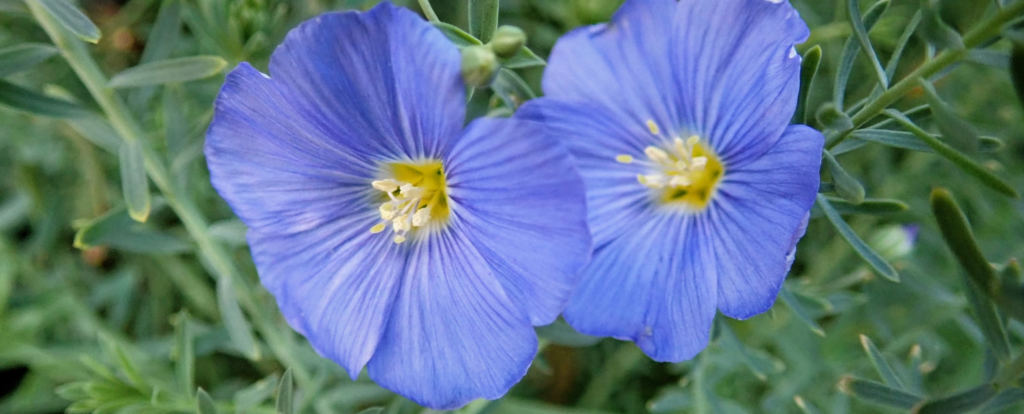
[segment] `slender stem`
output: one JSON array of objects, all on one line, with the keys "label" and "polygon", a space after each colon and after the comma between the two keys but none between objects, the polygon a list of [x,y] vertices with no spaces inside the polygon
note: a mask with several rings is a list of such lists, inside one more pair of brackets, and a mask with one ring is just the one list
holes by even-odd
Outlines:
[{"label": "slender stem", "polygon": [[431,22],[441,22],[432,7],[429,0],[418,0],[419,5],[423,12],[426,18]]},{"label": "slender stem", "polygon": [[1019,17],[1024,11],[1024,1],[1019,1],[1006,7],[973,29],[963,37],[965,47],[961,49],[947,49],[931,60],[918,68],[905,78],[868,103],[852,117],[854,128],[843,131],[828,144],[826,148],[830,149],[849,138],[852,132],[880,114],[887,108],[919,85],[920,79],[926,79],[938,73],[947,67],[965,58],[970,50],[997,35],[1005,24]]},{"label": "slender stem", "polygon": [[[161,191],[167,203],[178,216],[191,236],[198,245],[200,253],[217,277],[233,277],[239,274],[227,251],[210,237],[207,231],[208,223],[192,200],[176,192],[162,156],[151,147],[143,129],[114,90],[106,87],[107,79],[83,43],[68,32],[57,22],[36,1],[26,1],[31,12],[102,109],[112,126],[124,140],[141,144],[148,176]],[[275,323],[274,317],[264,311],[265,307],[257,302],[253,288],[245,278],[235,277],[235,292],[241,303],[246,309],[260,333],[279,361],[289,366],[293,369],[300,384],[305,384],[309,379],[309,374],[295,357],[296,353],[290,349],[291,342],[283,336],[284,331]]]}]

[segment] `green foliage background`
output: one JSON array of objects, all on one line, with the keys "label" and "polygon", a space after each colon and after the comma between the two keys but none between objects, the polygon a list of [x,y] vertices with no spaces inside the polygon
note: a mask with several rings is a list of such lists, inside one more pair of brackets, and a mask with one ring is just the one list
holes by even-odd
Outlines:
[{"label": "green foliage background", "polygon": [[[224,72],[243,60],[265,70],[271,52],[290,28],[325,11],[370,8],[372,0],[87,0],[78,5],[103,33],[97,44],[86,45],[66,32],[58,42],[38,24],[40,7],[65,0],[0,0],[0,52],[30,46],[40,62],[7,74],[0,62],[0,301],[0,413],[94,412],[99,413],[354,413],[380,406],[390,413],[424,412],[362,376],[353,383],[340,368],[318,356],[282,320],[271,296],[261,288],[244,241],[244,227],[211,188],[202,154],[203,137]],[[928,199],[934,186],[949,188],[972,224],[981,252],[997,266],[1024,255],[1024,203],[991,190],[937,154],[870,144],[836,157],[844,169],[864,186],[868,198],[901,200],[908,209],[889,203],[881,215],[831,197],[852,229],[900,272],[899,284],[879,276],[817,210],[780,300],[769,313],[745,321],[719,320],[711,346],[694,360],[677,364],[652,363],[633,344],[581,336],[562,323],[538,329],[544,344],[528,376],[502,400],[474,402],[460,413],[852,413],[905,412],[921,400],[966,393],[924,408],[920,412],[1022,412],[1021,359],[1001,358],[978,310],[993,307],[982,293],[972,306],[971,285],[940,233]],[[1024,189],[1024,114],[1011,79],[1011,41],[998,39],[999,26],[988,40],[931,80],[945,105],[983,135],[1003,141],[999,150],[970,152],[966,155],[1017,190]],[[596,0],[501,0],[500,22],[525,29],[531,50],[545,57],[561,34],[577,26],[607,21],[619,2]],[[807,107],[811,115],[833,99],[833,84],[852,30],[846,0],[792,0],[813,31],[801,54],[818,44],[823,52],[820,69],[809,89]],[[947,0],[936,6],[942,22],[964,34],[1022,1]],[[868,36],[882,63],[887,62],[922,1],[894,0]],[[943,23],[924,23],[910,40],[891,84],[930,62]],[[171,69],[161,84],[108,88],[104,80],[139,64],[204,55]],[[875,73],[867,56],[859,53],[845,92],[851,116],[875,87]],[[466,0],[438,0],[431,3],[442,21],[467,28]],[[1024,352],[1024,323],[994,313],[996,324],[1006,330],[1011,358]],[[480,89],[471,102],[470,117],[502,113],[503,101]],[[149,196],[122,190],[141,168],[144,158],[150,171]],[[893,107],[906,110],[930,103],[923,88],[916,86]],[[918,110],[911,118],[930,133],[945,133],[938,118]],[[94,86],[68,63],[89,60],[99,65]],[[542,66],[516,71],[539,94]],[[905,239],[904,225],[920,226],[916,244]],[[137,214],[150,204],[145,224],[131,220],[126,208]],[[881,389],[852,377],[886,383]],[[101,99],[121,100],[112,110]],[[419,10],[416,0],[397,3]],[[1019,28],[1022,12],[1008,21]],[[833,126],[830,137],[844,133]]]}]

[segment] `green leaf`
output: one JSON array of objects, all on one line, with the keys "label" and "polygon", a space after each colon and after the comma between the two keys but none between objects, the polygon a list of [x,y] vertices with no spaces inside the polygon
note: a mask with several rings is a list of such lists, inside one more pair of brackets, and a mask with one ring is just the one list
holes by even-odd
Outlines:
[{"label": "green leaf", "polygon": [[933,118],[946,141],[952,144],[952,146],[962,151],[975,152],[979,149],[979,135],[976,129],[971,125],[962,119],[951,109],[945,104],[931,83],[924,79],[921,79],[920,83],[923,88],[930,107],[933,113]]},{"label": "green leaf", "polygon": [[820,124],[824,126],[826,129],[836,131],[845,131],[855,128],[851,118],[845,113],[841,111],[839,107],[832,103],[826,103],[816,112],[816,118]]},{"label": "green leaf", "polygon": [[192,332],[191,319],[187,311],[183,310],[174,317],[175,339],[175,343],[173,359],[175,362],[175,371],[180,387],[188,393],[192,393],[195,387],[194,380],[194,362],[195,358],[194,343],[194,333]]},{"label": "green leaf", "polygon": [[822,210],[824,214],[842,236],[866,262],[872,266],[880,275],[893,282],[899,282],[899,275],[895,268],[886,261],[876,252],[865,243],[842,218],[836,210],[831,205],[825,196],[818,194],[817,199],[818,205]]},{"label": "green leaf", "polygon": [[252,360],[259,360],[260,354],[249,322],[245,317],[238,303],[233,286],[233,275],[222,274],[217,277],[216,293],[218,305],[224,325],[236,350],[246,357]]},{"label": "green leaf", "polygon": [[1011,356],[1010,347],[1002,319],[998,313],[994,303],[980,290],[976,284],[971,282],[969,278],[964,277],[965,293],[979,327],[990,349],[998,361],[1004,363],[1010,360]]},{"label": "green leaf", "polygon": [[119,156],[120,170],[123,194],[129,215],[136,221],[145,222],[150,214],[151,203],[144,157],[139,142],[126,141],[121,145]]},{"label": "green leaf", "polygon": [[2,238],[0,238],[0,318],[2,318],[7,308],[8,302],[14,289],[15,278],[15,274],[17,270],[16,265],[18,258],[12,250]]},{"label": "green leaf", "polygon": [[852,138],[880,144],[891,147],[921,152],[934,152],[928,145],[922,142],[913,134],[907,132],[875,129],[862,129],[852,132]]},{"label": "green leaf", "polygon": [[104,353],[110,361],[114,362],[127,379],[132,386],[138,390],[144,390],[148,389],[147,382],[140,374],[138,367],[118,341],[102,333],[99,337]]},{"label": "green leaf", "polygon": [[382,407],[373,407],[364,410],[358,413],[359,414],[380,414],[384,413],[384,408]]},{"label": "green leaf", "polygon": [[840,382],[840,388],[846,393],[871,403],[883,406],[898,408],[905,410],[910,410],[921,401],[922,397],[905,391],[891,388],[877,382],[853,378],[846,378]]},{"label": "green leaf", "polygon": [[601,338],[579,333],[563,320],[559,318],[551,324],[537,327],[535,329],[539,337],[547,340],[555,344],[568,347],[589,347],[601,341]]},{"label": "green leaf", "polygon": [[183,58],[169,59],[139,65],[121,72],[111,78],[107,86],[113,88],[118,88],[144,86],[186,82],[206,78],[220,73],[227,65],[227,61],[217,56],[192,56]]},{"label": "green leaf", "polygon": [[97,43],[101,37],[101,33],[98,27],[81,11],[67,0],[29,0],[37,2],[40,5],[59,23],[82,40],[92,43]]},{"label": "green leaf", "polygon": [[532,90],[521,77],[514,72],[508,69],[502,68],[491,86],[494,91],[509,108],[517,108],[528,100],[537,97]]},{"label": "green leaf", "polygon": [[545,66],[546,62],[527,47],[522,47],[519,52],[511,57],[504,59],[498,59],[502,67],[510,69],[518,69],[541,66]]},{"label": "green leaf", "polygon": [[215,403],[205,390],[200,387],[196,393],[197,407],[197,414],[217,414],[217,411]]},{"label": "green leaf", "polygon": [[[833,208],[841,215],[871,215],[882,216],[902,213],[909,209],[909,205],[899,200],[883,199],[865,199],[861,204],[854,204],[842,199],[828,197],[828,199]],[[818,217],[821,213],[817,210],[812,213],[812,217]]]},{"label": "green leaf", "polygon": [[[841,58],[835,81],[833,85],[833,102],[836,109],[840,112],[844,112],[844,105],[846,89],[856,58],[860,51],[861,45],[856,35],[852,35],[847,40],[842,51]],[[861,19],[862,25],[866,33],[870,31],[880,18],[884,12],[888,9],[890,2],[887,0],[882,0],[871,6]]]},{"label": "green leaf", "polygon": [[183,91],[180,85],[167,85],[164,90],[161,108],[162,109],[164,132],[167,148],[167,157],[169,162],[173,165],[175,159],[184,152],[189,143],[189,133],[188,131],[189,123],[184,113]]},{"label": "green leaf", "polygon": [[149,226],[133,220],[124,209],[115,209],[79,227],[74,239],[74,247],[84,249],[94,246],[106,245],[119,250],[141,253],[175,254],[189,251],[193,248],[191,244],[176,237],[171,236],[153,229]]},{"label": "green leaf", "polygon": [[801,396],[797,395],[798,396],[794,396],[794,401],[803,414],[820,414],[820,412],[814,405],[807,401]]},{"label": "green leaf", "polygon": [[951,396],[927,401],[914,411],[917,414],[957,414],[970,412],[984,405],[997,396],[997,389],[991,384],[986,384],[955,394]]},{"label": "green leaf", "polygon": [[1018,95],[1018,97],[1024,104],[1024,41],[1014,41],[1011,55],[1010,68],[1010,74]]},{"label": "green leaf", "polygon": [[958,32],[944,22],[929,0],[921,0],[922,19],[922,23],[920,32],[925,40],[934,45],[942,48],[953,49],[963,49],[965,46],[962,38]]},{"label": "green leaf", "polygon": [[931,201],[932,209],[944,239],[972,283],[976,285],[982,293],[993,300],[1005,313],[1024,322],[1024,292],[1020,286],[1005,286],[985,257],[977,244],[966,218],[949,191],[941,188],[932,190]]},{"label": "green leaf", "polygon": [[239,219],[228,219],[211,224],[207,230],[211,237],[223,242],[236,246],[243,246],[247,244],[246,235],[248,228]]},{"label": "green leaf", "polygon": [[484,43],[470,34],[455,26],[450,24],[439,22],[433,22],[432,24],[437,28],[451,41],[460,48],[471,46],[480,46]]},{"label": "green leaf", "polygon": [[58,50],[54,47],[47,44],[31,43],[24,43],[0,49],[0,78],[25,71],[34,67],[38,64],[57,54]]},{"label": "green leaf", "polygon": [[809,122],[809,116],[807,112],[808,104],[807,100],[810,88],[817,74],[820,64],[822,54],[822,50],[820,46],[816,45],[803,55],[803,59],[801,65],[801,76],[800,91],[798,96],[797,107],[793,119],[795,123],[806,124]]},{"label": "green leaf", "polygon": [[277,414],[292,414],[294,409],[293,395],[294,393],[294,383],[292,370],[290,368],[286,370],[281,379],[278,386],[276,404],[276,410]]},{"label": "green leaf", "polygon": [[250,386],[236,392],[233,399],[235,403],[235,413],[239,414],[248,412],[253,408],[258,406],[270,398],[275,391],[278,380],[275,374],[260,380]]},{"label": "green leaf", "polygon": [[968,51],[967,61],[1001,70],[1006,70],[1010,68],[1010,62],[1011,56],[1009,53],[985,49],[973,49]]},{"label": "green leaf", "polygon": [[[1024,402],[1024,389],[1018,388],[1009,388],[999,393],[996,397],[989,402],[981,412],[983,414],[1004,414],[1019,413],[1021,408],[1019,403]],[[1017,408],[1017,411],[1008,411],[1012,408]]]},{"label": "green leaf", "polygon": [[676,387],[671,387],[664,391],[659,395],[647,403],[647,409],[650,414],[670,414],[680,412],[690,412],[693,406],[693,400],[692,393],[687,390]]},{"label": "green leaf", "polygon": [[176,46],[180,35],[182,3],[182,0],[164,0],[161,5],[159,11],[147,38],[146,46],[140,59],[140,63],[147,63],[165,60],[170,57]]},{"label": "green leaf", "polygon": [[0,80],[0,104],[19,110],[37,115],[61,118],[74,118],[90,116],[94,113],[74,103],[60,99],[53,98],[31,90]]},{"label": "green leaf", "polygon": [[837,194],[852,204],[859,204],[863,202],[865,198],[865,190],[858,180],[847,173],[829,151],[825,150],[823,153],[823,158],[827,167],[831,173]]},{"label": "green leaf", "polygon": [[762,381],[767,381],[769,375],[777,374],[783,371],[784,367],[781,361],[772,358],[765,354],[749,348],[740,341],[735,334],[724,321],[719,321],[718,326],[718,336],[723,348],[729,350],[732,354],[741,356],[742,360],[745,364],[758,379]]},{"label": "green leaf", "polygon": [[912,18],[898,40],[894,49],[886,66],[886,76],[891,79],[894,76],[906,47],[913,34],[919,26],[922,19],[922,13],[919,9]]},{"label": "green leaf", "polygon": [[[850,17],[850,21],[853,28],[854,34],[873,67],[879,84],[884,89],[888,89],[888,79],[885,70],[882,66],[870,41],[865,23],[860,14],[860,9],[858,0],[847,0],[848,4],[848,10]],[[889,0],[882,0],[875,5],[886,8],[889,6]]]},{"label": "green leaf", "polygon": [[810,314],[793,294],[785,283],[779,293],[779,297],[793,312],[797,317],[799,319],[803,322],[816,334],[823,337],[825,336],[825,331],[821,328]]},{"label": "green leaf", "polygon": [[1012,198],[1019,198],[1018,192],[1012,187],[983,167],[951,147],[940,141],[927,133],[899,112],[886,109],[885,114],[911,132],[937,153],[951,161],[963,171],[992,189]]},{"label": "green leaf", "polygon": [[861,344],[873,365],[883,381],[885,385],[902,390],[907,390],[902,381],[893,369],[884,358],[871,339],[864,335],[860,335]]},{"label": "green leaf", "polygon": [[499,0],[469,0],[468,4],[469,12],[469,32],[484,43],[489,43],[498,27],[499,7]]}]

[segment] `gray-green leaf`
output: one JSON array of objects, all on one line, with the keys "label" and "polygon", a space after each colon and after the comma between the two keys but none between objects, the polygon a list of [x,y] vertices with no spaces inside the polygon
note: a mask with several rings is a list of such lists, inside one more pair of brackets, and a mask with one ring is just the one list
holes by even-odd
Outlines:
[{"label": "gray-green leaf", "polygon": [[817,199],[818,205],[822,210],[824,214],[837,230],[844,239],[853,247],[856,252],[882,276],[894,282],[899,282],[899,275],[895,268],[885,260],[865,243],[842,218],[836,210],[831,205],[825,196],[818,194]]},{"label": "gray-green leaf", "polygon": [[120,169],[123,194],[129,215],[136,221],[145,222],[150,214],[151,203],[144,157],[139,142],[127,141],[121,144],[119,155]]},{"label": "gray-green leaf", "polygon": [[81,39],[91,43],[97,43],[101,37],[101,33],[98,27],[81,11],[67,0],[31,0],[36,2],[40,5],[59,23],[74,34]]},{"label": "gray-green leaf", "polygon": [[58,50],[54,47],[47,44],[31,43],[24,43],[1,49],[0,50],[0,78],[25,71],[32,68],[38,64],[57,54]]},{"label": "gray-green leaf", "polygon": [[227,61],[217,56],[194,56],[189,57],[163,60],[144,64],[128,69],[112,77],[108,83],[109,87],[118,88],[178,83],[206,78],[220,73],[227,65]]}]

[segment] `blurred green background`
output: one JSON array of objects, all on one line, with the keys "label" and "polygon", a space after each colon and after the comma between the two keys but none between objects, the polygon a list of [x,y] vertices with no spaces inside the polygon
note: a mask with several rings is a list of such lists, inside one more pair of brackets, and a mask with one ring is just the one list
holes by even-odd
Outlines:
[{"label": "blurred green background", "polygon": [[[141,130],[141,144],[164,163],[173,198],[151,185],[152,211],[145,224],[133,222],[124,212],[119,134],[71,66],[53,51],[30,69],[6,74],[0,86],[0,413],[116,412],[145,413],[196,412],[196,387],[202,387],[221,413],[273,413],[279,380],[287,367],[295,379],[295,413],[356,413],[371,407],[386,407],[391,414],[424,411],[362,377],[351,382],[340,368],[316,355],[282,320],[271,297],[260,286],[243,236],[245,229],[211,187],[202,154],[203,137],[224,72],[244,60],[265,71],[270,54],[290,28],[323,11],[370,8],[375,1],[281,0],[84,0],[79,6],[104,34],[87,49],[106,77],[142,63],[192,56],[219,56],[229,63],[226,70],[200,80],[113,90]],[[581,336],[561,323],[538,329],[545,344],[527,377],[498,403],[472,403],[464,413],[853,413],[906,412],[851,396],[839,386],[849,377],[883,381],[860,337],[870,338],[909,394],[939,398],[989,382],[999,366],[966,297],[963,273],[938,231],[928,200],[934,186],[951,189],[970,220],[982,250],[993,264],[1024,257],[1024,203],[993,192],[938,155],[871,144],[837,157],[846,170],[864,184],[868,197],[901,200],[910,207],[906,211],[845,216],[854,230],[900,271],[901,283],[890,282],[872,271],[826,219],[814,216],[786,285],[789,298],[765,314],[746,321],[719,320],[712,343],[696,360],[675,364],[654,364],[631,343]],[[1009,74],[1011,42],[990,42],[933,81],[943,101],[982,134],[1004,141],[1003,149],[970,157],[1018,190],[1024,189],[1024,115]],[[529,48],[546,57],[559,36],[574,27],[607,21],[620,2],[596,0],[502,0],[500,22],[524,28]],[[797,49],[802,53],[819,44],[823,52],[820,70],[807,95],[810,113],[832,99],[833,82],[851,29],[845,0],[792,0],[812,30],[811,40]],[[0,0],[0,50],[20,45],[53,43],[22,0]],[[920,4],[918,0],[894,0],[869,36],[884,64]],[[997,12],[996,1],[947,0],[937,6],[942,20],[963,34]],[[861,54],[856,60],[846,94],[851,107],[876,87],[870,61]],[[929,58],[927,41],[914,35],[900,61],[895,80],[912,72]],[[436,0],[431,3],[442,21],[466,28],[467,8],[465,0]],[[1023,413],[1022,393],[1006,392],[978,412]],[[1008,318],[1006,328],[1014,356],[1024,350],[1024,324]],[[471,116],[482,116],[501,102],[480,90],[471,101]],[[919,86],[894,106],[904,111],[929,102]],[[517,71],[538,94],[543,67]],[[931,116],[915,116],[917,123],[932,132],[940,131]],[[231,261],[210,263],[211,243]],[[192,205],[194,216],[182,217],[180,204]],[[419,11],[415,0],[395,2]]]}]

